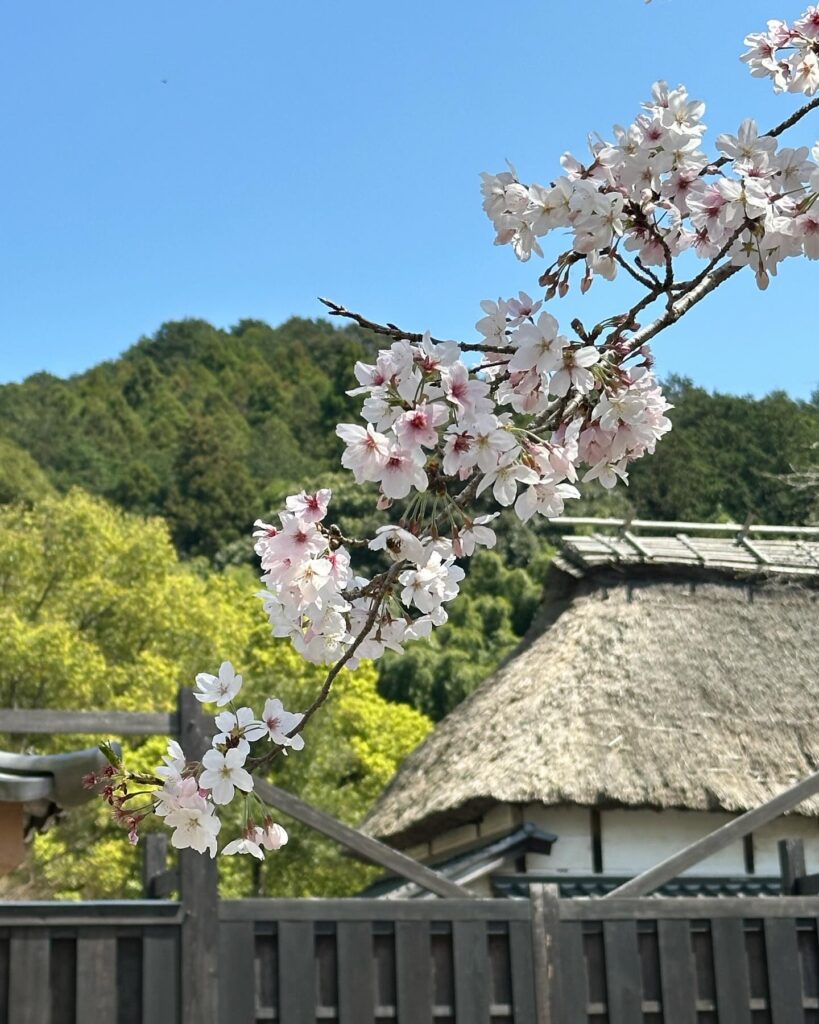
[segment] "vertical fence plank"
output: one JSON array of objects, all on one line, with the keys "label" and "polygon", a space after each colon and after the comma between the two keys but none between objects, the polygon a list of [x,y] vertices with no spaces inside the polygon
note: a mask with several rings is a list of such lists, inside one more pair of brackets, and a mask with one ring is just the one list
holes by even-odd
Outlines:
[{"label": "vertical fence plank", "polygon": [[429,1024],[433,1000],[431,947],[429,921],[405,921],[397,920],[395,926],[397,1006],[398,1020],[403,1024]]},{"label": "vertical fence plank", "polygon": [[[76,939],[72,937],[56,937],[52,936],[50,941],[49,964],[50,1014],[49,1024],[77,1024],[77,1001],[76,996],[77,978]],[[0,1021],[6,1022],[6,1007],[3,1003],[3,1011],[0,1015]]]},{"label": "vertical fence plank", "polygon": [[0,1021],[8,1022],[9,994],[10,962],[10,939],[6,936],[0,939]]},{"label": "vertical fence plank", "polygon": [[253,921],[221,922],[219,926],[219,959],[220,981],[219,989],[220,1021],[226,1024],[255,1024],[256,1012],[255,945],[255,930]]},{"label": "vertical fence plank", "polygon": [[9,1024],[43,1024],[48,1021],[50,1013],[49,972],[49,931],[42,928],[21,928],[13,933],[10,943]]},{"label": "vertical fence plank", "polygon": [[312,921],[281,921],[278,925],[279,978],[278,982],[279,1002],[279,1024],[316,1024],[316,986],[314,925]]},{"label": "vertical fence plank", "polygon": [[458,1024],[489,1024],[489,969],[486,921],[481,920],[453,921],[453,948],[455,1007],[455,1019]]},{"label": "vertical fence plank", "polygon": [[[218,877],[215,859],[186,848],[179,853],[180,885],[184,916],[181,932],[181,1004],[183,1024],[218,1024]],[[181,688],[179,695],[180,742],[187,759],[199,760],[209,747],[213,724],[203,715],[200,705],[189,688]]]},{"label": "vertical fence plank", "polygon": [[659,920],[657,925],[662,993],[663,1024],[696,1024],[696,997],[697,993],[689,922],[685,920]]},{"label": "vertical fence plank", "polygon": [[86,930],[80,934],[77,940],[77,988],[76,1001],[78,1021],[115,1021],[117,1015],[116,968],[117,952],[116,937],[106,929],[100,928],[90,932]]},{"label": "vertical fence plank", "polygon": [[365,922],[339,922],[337,926],[338,997],[340,1024],[374,1024],[375,995],[372,923]]},{"label": "vertical fence plank", "polygon": [[149,928],[143,932],[142,986],[143,1024],[179,1024],[179,971],[180,955],[178,930],[165,927]]},{"label": "vertical fence plank", "polygon": [[741,918],[714,918],[711,924],[719,1024],[751,1024],[750,989],[743,922]]},{"label": "vertical fence plank", "polygon": [[802,1001],[803,988],[800,967],[795,919],[766,919],[764,923],[765,946],[770,1000],[771,1024],[788,1024],[792,1021],[799,1021],[803,1016]]},{"label": "vertical fence plank", "polygon": [[513,1013],[514,1024],[537,1024],[534,983],[534,967],[532,949],[532,937],[531,924],[525,921],[510,921],[509,926],[509,944]]},{"label": "vertical fence plank", "polygon": [[560,925],[560,980],[563,1018],[557,1024],[586,1024],[587,1020],[589,986],[587,976],[587,967],[583,941],[582,922],[565,922]]},{"label": "vertical fence plank", "polygon": [[636,921],[605,921],[603,931],[606,968],[606,979],[608,998],[608,1024],[631,1024],[642,1019],[642,975],[637,936]]},{"label": "vertical fence plank", "polygon": [[116,988],[117,1006],[116,1024],[144,1024],[143,985],[143,935],[128,935],[117,938]]},{"label": "vertical fence plank", "polygon": [[537,1013],[537,1024],[561,1024],[562,1004],[559,994],[560,975],[558,942],[560,925],[559,908],[559,891],[556,885],[531,884],[530,889],[533,951]]}]

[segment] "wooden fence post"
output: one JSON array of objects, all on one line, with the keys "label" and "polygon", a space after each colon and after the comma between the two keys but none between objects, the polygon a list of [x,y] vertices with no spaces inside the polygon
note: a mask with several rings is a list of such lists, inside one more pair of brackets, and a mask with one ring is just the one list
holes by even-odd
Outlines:
[{"label": "wooden fence post", "polygon": [[[219,940],[218,875],[215,859],[188,849],[180,851],[179,862],[180,886],[183,909],[183,921],[181,929],[181,984],[182,1024],[218,1024],[218,960]],[[179,695],[179,741],[188,760],[199,760],[210,746],[213,725],[202,713],[201,706],[189,688],[181,688]]]},{"label": "wooden fence post", "polygon": [[798,881],[807,875],[803,840],[799,839],[792,840],[784,839],[778,842],[778,849],[781,878],[781,890],[783,895],[795,895],[799,893]]},{"label": "wooden fence post", "polygon": [[167,871],[168,838],[164,832],[151,832],[144,836],[142,841],[143,849],[142,876],[144,898],[153,899],[158,897],[156,880]]},{"label": "wooden fence post", "polygon": [[529,888],[530,892],[536,1014],[537,1024],[562,1024],[560,1013],[560,979],[558,973],[558,948],[560,924],[559,907],[559,886],[532,883]]}]

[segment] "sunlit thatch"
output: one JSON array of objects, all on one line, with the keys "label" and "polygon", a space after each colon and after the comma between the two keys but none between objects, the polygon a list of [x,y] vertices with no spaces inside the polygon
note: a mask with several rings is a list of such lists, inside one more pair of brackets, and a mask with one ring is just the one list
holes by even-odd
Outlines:
[{"label": "sunlit thatch", "polygon": [[[507,663],[447,717],[405,763],[367,818],[366,830],[399,845],[408,845],[471,819],[498,802],[666,807],[736,811],[750,809],[819,767],[819,571],[792,576],[787,573],[660,563],[622,564],[582,567],[579,579],[553,566],[539,623]],[[582,561],[568,544],[562,564],[576,574]],[[799,812],[819,815],[819,798],[812,799]]]}]

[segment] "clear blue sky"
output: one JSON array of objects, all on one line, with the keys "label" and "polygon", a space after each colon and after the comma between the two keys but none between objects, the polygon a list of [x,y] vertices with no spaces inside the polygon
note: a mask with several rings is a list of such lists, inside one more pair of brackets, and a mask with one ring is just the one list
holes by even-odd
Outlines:
[{"label": "clear blue sky", "polygon": [[[233,0],[29,1],[5,4],[0,15],[0,101],[4,151],[0,208],[0,380],[16,380],[42,368],[64,376],[116,355],[168,319],[197,315],[225,327],[247,316],[279,323],[291,315],[320,316],[319,293],[371,315],[444,336],[471,338],[481,299],[533,288],[542,264],[519,265],[508,248],[493,248],[491,226],[481,212],[478,173],[514,161],[523,177],[545,182],[557,173],[561,151],[583,151],[586,132],[631,120],[656,77],[681,82],[709,103],[711,139],[752,113],[769,127],[798,105],[793,97],[774,97],[768,83],[753,80],[737,59],[745,32],[761,29],[769,17],[795,18],[806,4],[784,0],[589,0],[581,4],[536,0],[434,2]],[[778,387],[805,398],[819,383],[816,349],[819,264],[793,261],[763,296],[749,279],[734,281],[656,343],[659,371],[685,373],[707,387],[757,395]],[[607,315],[623,307],[618,285],[595,287],[591,316],[572,298],[553,310],[561,321]],[[796,137],[804,143],[819,138],[819,117]]]}]

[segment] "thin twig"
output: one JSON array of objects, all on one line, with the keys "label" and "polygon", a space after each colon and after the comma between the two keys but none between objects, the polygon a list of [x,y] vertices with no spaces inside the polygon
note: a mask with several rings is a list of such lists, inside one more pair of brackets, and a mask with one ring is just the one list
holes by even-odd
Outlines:
[{"label": "thin twig", "polygon": [[685,294],[698,286],[716,267],[744,231],[750,228],[752,222],[746,219],[740,226],[735,229],[711,261],[692,279],[675,286],[675,290],[680,290]]},{"label": "thin twig", "polygon": [[[410,332],[403,329],[394,324],[379,324],[325,297],[319,297],[319,301],[329,308],[331,316],[337,316],[351,320],[363,328],[376,334],[389,337],[395,340],[404,340],[417,344],[422,342],[426,336],[432,344],[438,345],[447,344],[452,342],[440,339],[417,332]],[[456,342],[463,351],[472,351],[491,352],[505,354],[513,351],[512,346],[493,346],[480,343],[468,343]]]},{"label": "thin twig", "polygon": [[650,290],[654,290],[660,286],[659,280],[644,276],[634,267],[617,251],[612,251],[611,254],[615,260],[630,276],[644,287]]}]

